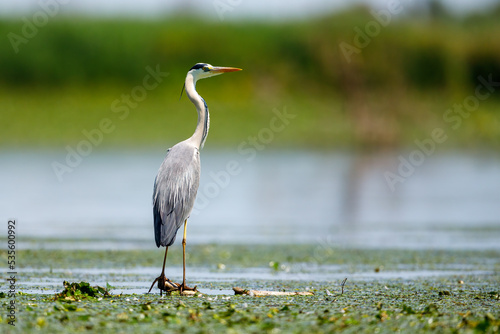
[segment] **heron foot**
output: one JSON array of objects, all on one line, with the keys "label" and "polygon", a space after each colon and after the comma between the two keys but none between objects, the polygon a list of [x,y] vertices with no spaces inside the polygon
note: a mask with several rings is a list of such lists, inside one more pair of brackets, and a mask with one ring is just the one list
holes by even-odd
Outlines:
[{"label": "heron foot", "polygon": [[177,284],[182,295],[183,290],[184,291],[192,291],[197,292],[197,286],[196,286],[193,288],[189,287],[184,283],[180,284],[176,283],[174,284]]},{"label": "heron foot", "polygon": [[180,284],[171,281],[170,279],[166,278],[164,274],[162,274],[154,280],[148,292],[149,294],[152,289],[155,283],[158,282],[157,286],[160,290],[160,294],[161,296],[163,291],[164,291],[168,293],[180,290]]}]

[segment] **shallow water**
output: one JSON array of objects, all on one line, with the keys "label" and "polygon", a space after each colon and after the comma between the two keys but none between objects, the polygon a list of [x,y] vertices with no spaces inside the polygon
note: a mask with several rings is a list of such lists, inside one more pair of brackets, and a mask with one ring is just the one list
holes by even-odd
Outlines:
[{"label": "shallow water", "polygon": [[[351,247],[400,248],[433,248],[500,249],[500,156],[495,152],[472,153],[461,152],[436,154],[429,157],[402,183],[398,183],[392,192],[383,174],[388,171],[397,173],[399,162],[397,153],[358,155],[334,152],[278,151],[259,151],[254,159],[231,151],[220,152],[204,150],[202,154],[202,179],[196,205],[188,224],[188,243],[195,243],[323,243]],[[17,242],[20,247],[40,248],[121,249],[154,248],[151,202],[153,181],[165,152],[161,150],[94,151],[60,181],[52,168],[52,162],[65,162],[65,152],[0,152],[1,182],[3,190],[0,194],[1,220],[15,218],[17,222]],[[235,161],[238,167],[236,172],[227,168],[229,161]]]},{"label": "shallow water", "polygon": [[[188,267],[188,276],[196,280],[192,285],[200,285],[199,291],[204,294],[215,295],[234,295],[234,290],[223,288],[207,288],[214,284],[229,283],[236,286],[241,282],[279,282],[284,285],[288,281],[301,282],[309,284],[316,282],[327,282],[338,283],[347,277],[350,281],[370,281],[377,280],[378,282],[400,280],[406,281],[422,278],[450,277],[459,276],[465,280],[467,276],[492,275],[495,271],[482,270],[461,266],[449,268],[443,266],[438,269],[425,269],[405,268],[404,270],[374,271],[372,266],[367,266],[363,269],[354,271],[349,266],[329,265],[312,266],[305,264],[296,264],[284,271],[275,272],[267,268],[246,268],[228,271],[212,270],[200,267]],[[19,288],[26,293],[53,294],[62,290],[62,281],[91,281],[93,285],[99,285],[105,287],[108,282],[113,288],[109,291],[113,294],[142,294],[147,293],[153,278],[157,276],[159,268],[155,267],[143,267],[130,269],[99,269],[91,268],[51,269],[47,268],[35,269],[26,268],[19,271],[21,275],[31,274],[35,277],[18,283]],[[182,282],[182,277],[176,274],[168,275],[171,280],[178,282]],[[182,273],[182,267],[169,267],[168,272]],[[156,286],[151,292],[158,292]],[[41,281],[38,277],[44,277]]]}]

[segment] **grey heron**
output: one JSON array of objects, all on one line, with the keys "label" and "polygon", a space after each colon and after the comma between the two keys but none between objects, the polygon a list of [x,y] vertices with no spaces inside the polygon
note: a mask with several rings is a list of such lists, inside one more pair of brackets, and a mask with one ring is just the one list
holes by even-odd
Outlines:
[{"label": "grey heron", "polygon": [[[196,287],[191,288],[186,285],[186,257],[185,253],[186,243],[186,233],[187,221],[194,205],[200,179],[200,151],[203,147],[209,130],[209,112],[206,102],[196,91],[196,84],[198,80],[229,72],[239,71],[242,69],[230,67],[218,67],[203,63],[198,63],[188,71],[183,89],[190,100],[196,107],[198,115],[197,125],[192,136],[168,149],[166,156],[160,167],[154,183],[153,198],[153,210],[155,239],[157,247],[162,246],[166,247],[164,256],[162,272],[153,282],[148,292],[149,293],[157,281],[160,291],[175,291],[196,290]],[[183,280],[181,284],[170,281],[165,275],[165,267],[168,249],[175,241],[177,230],[184,224],[184,230],[182,243],[183,253]]]}]

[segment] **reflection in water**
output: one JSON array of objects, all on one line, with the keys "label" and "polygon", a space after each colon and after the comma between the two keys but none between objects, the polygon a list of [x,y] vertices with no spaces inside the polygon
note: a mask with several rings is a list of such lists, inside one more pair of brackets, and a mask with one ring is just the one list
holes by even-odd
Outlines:
[{"label": "reflection in water", "polygon": [[[204,150],[202,157],[202,180],[199,193],[205,200],[203,205],[198,204],[188,224],[188,242],[265,243],[320,242],[343,246],[365,247],[456,248],[500,248],[500,157],[491,154],[445,153],[432,156],[392,192],[386,183],[384,172],[397,170],[397,154],[375,154],[360,156],[335,152],[262,151],[250,162],[236,153]],[[18,222],[18,240],[29,238],[51,238],[76,239],[80,244],[70,241],[75,247],[92,247],[89,240],[99,240],[98,247],[154,247],[151,201],[153,181],[165,151],[132,151],[92,152],[73,172],[64,175],[63,182],[59,182],[51,167],[52,160],[65,161],[62,152],[1,152],[0,157],[2,191],[0,195],[1,219],[16,218]],[[239,171],[225,179],[220,174],[231,160],[238,161]]]}]

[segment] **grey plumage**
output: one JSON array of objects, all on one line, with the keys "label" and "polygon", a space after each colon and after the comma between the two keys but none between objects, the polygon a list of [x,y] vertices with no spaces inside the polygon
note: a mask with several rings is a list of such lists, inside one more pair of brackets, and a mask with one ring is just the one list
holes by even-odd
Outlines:
[{"label": "grey plumage", "polygon": [[155,232],[155,239],[157,247],[164,246],[169,246],[173,244],[175,240],[177,231],[189,216],[194,204],[199,183],[201,170],[199,152],[197,148],[186,141],[177,144],[167,151],[167,155],[160,167],[155,181],[153,195],[154,228]]}]

